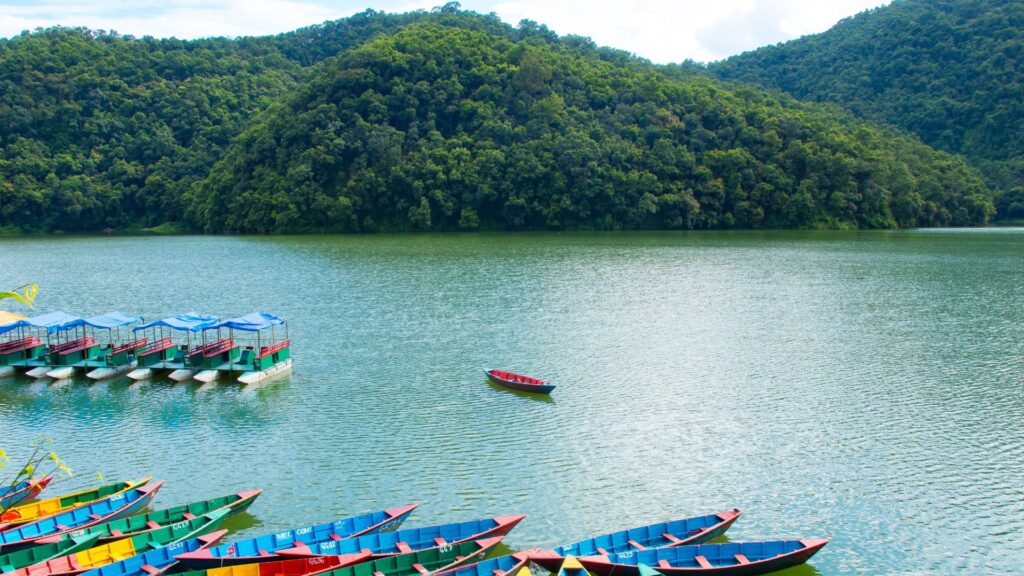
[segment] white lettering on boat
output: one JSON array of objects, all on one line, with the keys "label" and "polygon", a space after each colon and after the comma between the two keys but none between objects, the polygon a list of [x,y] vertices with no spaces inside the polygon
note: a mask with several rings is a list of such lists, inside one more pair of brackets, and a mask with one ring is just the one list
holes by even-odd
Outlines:
[{"label": "white lettering on boat", "polygon": [[631,551],[627,552],[622,552],[617,555],[621,558],[630,558],[635,554]]},{"label": "white lettering on boat", "polygon": [[446,545],[444,546],[439,546],[438,549],[439,552],[442,553],[450,552],[453,548],[453,546],[451,545]]},{"label": "white lettering on boat", "polygon": [[185,543],[183,542],[178,542],[180,543],[175,543],[167,546],[166,549],[169,550],[174,550],[178,549],[183,548]]},{"label": "white lettering on boat", "polygon": [[276,538],[279,540],[285,539],[289,539],[292,537],[292,533],[290,531],[287,531],[276,534]]},{"label": "white lettering on boat", "polygon": [[332,541],[330,542],[325,542],[320,544],[321,551],[322,550],[330,550],[335,548],[337,543],[338,542]]},{"label": "white lettering on boat", "polygon": [[171,526],[172,530],[181,528],[185,527],[189,525],[189,521],[181,521]]},{"label": "white lettering on boat", "polygon": [[298,535],[303,535],[312,532],[312,527],[306,527],[295,530],[295,534]]}]

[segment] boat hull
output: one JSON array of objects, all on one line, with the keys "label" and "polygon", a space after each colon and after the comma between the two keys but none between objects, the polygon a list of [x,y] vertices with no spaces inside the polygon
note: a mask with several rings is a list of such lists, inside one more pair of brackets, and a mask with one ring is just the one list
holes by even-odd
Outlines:
[{"label": "boat hull", "polygon": [[154,374],[154,370],[150,368],[138,368],[133,370],[127,374],[127,377],[133,380],[139,381],[144,380],[151,378]]},{"label": "boat hull", "polygon": [[9,376],[15,374],[16,370],[14,366],[0,366],[0,377]]},{"label": "boat hull", "polygon": [[195,373],[195,370],[182,369],[171,371],[171,373],[167,376],[172,380],[182,382],[191,379]]},{"label": "boat hull", "polygon": [[57,380],[69,378],[73,375],[75,371],[75,367],[59,367],[48,371],[45,375],[50,378],[56,379]]},{"label": "boat hull", "polygon": [[38,366],[27,371],[24,375],[34,378],[41,378],[46,377],[47,373],[52,369],[47,366]]},{"label": "boat hull", "polygon": [[96,380],[100,380],[114,377],[133,370],[136,366],[133,364],[122,366],[97,368],[87,373],[86,376],[91,379]]},{"label": "boat hull", "polygon": [[214,381],[218,379],[219,375],[219,370],[204,370],[199,372],[194,375],[194,379],[200,382],[205,383],[209,383]]},{"label": "boat hull", "polygon": [[591,556],[579,558],[580,563],[595,576],[640,576],[640,563],[650,566],[665,576],[684,576],[698,574],[721,576],[755,576],[773,572],[805,563],[829,541],[822,539],[798,541],[800,549],[767,554],[760,558],[751,552],[761,546],[780,544],[776,543],[746,543],[706,544],[657,549],[605,556]]},{"label": "boat hull", "polygon": [[257,371],[245,372],[236,379],[243,384],[252,384],[257,383],[266,379],[286,374],[292,369],[292,361],[290,358],[281,362],[275,364],[262,371]]},{"label": "boat hull", "polygon": [[485,369],[484,373],[490,381],[501,386],[515,390],[541,394],[550,394],[554,389],[556,385],[548,384],[535,384],[506,379],[500,377],[492,373],[493,372]]}]

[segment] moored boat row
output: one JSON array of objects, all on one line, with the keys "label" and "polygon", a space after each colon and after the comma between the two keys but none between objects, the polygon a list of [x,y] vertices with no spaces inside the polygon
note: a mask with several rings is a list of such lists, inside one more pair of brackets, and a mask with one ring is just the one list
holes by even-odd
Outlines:
[{"label": "moored boat row", "polygon": [[247,509],[262,491],[254,490],[139,515],[163,484],[146,479],[122,482],[36,502],[22,502],[3,511],[4,524],[0,524],[0,573],[21,576],[155,576],[179,573],[203,576],[530,576],[530,565],[568,576],[673,576],[687,574],[756,575],[804,563],[828,542],[819,538],[755,542],[708,543],[722,536],[742,514],[736,510],[656,523],[584,539],[548,550],[536,548],[488,559],[488,555],[526,516],[510,515],[413,528],[401,528],[417,506],[410,504],[221,544],[228,531],[220,528],[226,519]]},{"label": "moored boat row", "polygon": [[206,383],[222,378],[230,378],[249,384],[289,372],[292,364],[287,322],[273,314],[258,312],[223,320],[218,317],[193,313],[182,314],[143,324],[143,317],[114,312],[90,317],[73,316],[61,310],[29,318],[22,318],[0,325],[0,377],[21,372],[30,377],[64,379],[82,371],[94,381],[124,375],[136,380],[165,376],[177,381],[194,380]]}]

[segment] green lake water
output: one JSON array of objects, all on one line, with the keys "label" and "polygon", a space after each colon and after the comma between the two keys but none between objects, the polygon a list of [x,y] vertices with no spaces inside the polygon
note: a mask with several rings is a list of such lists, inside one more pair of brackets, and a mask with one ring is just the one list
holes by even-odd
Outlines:
[{"label": "green lake water", "polygon": [[[529,516],[506,540],[511,547],[550,546],[626,527],[740,507],[744,512],[727,536],[733,540],[829,537],[833,541],[809,563],[785,574],[1018,574],[1024,565],[1024,229],[838,233],[565,234],[413,236],[0,238],[0,276],[6,289],[34,280],[42,287],[36,309],[91,314],[120,310],[154,319],[189,310],[231,316],[262,309],[289,318],[295,363],[292,377],[250,389],[234,383],[34,381],[24,377],[0,378],[0,447],[14,452],[41,433],[55,438],[57,451],[82,475],[61,489],[94,483],[97,468],[109,479],[150,474],[167,481],[155,506],[176,504],[254,487],[267,489],[250,513],[228,524],[240,534],[254,535],[411,502],[420,504],[407,526],[521,512]],[[549,400],[514,393],[486,384],[480,370],[497,366],[551,379],[559,386]]]}]

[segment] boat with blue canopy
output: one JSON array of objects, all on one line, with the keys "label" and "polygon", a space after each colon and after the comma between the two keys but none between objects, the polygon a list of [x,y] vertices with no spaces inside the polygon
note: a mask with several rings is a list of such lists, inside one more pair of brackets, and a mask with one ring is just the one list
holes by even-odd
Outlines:
[{"label": "boat with blue canopy", "polygon": [[143,343],[136,351],[136,369],[129,373],[128,377],[138,381],[153,377],[159,370],[171,370],[169,377],[174,380],[179,381],[190,379],[195,371],[187,367],[186,360],[191,351],[196,347],[205,344],[202,339],[204,330],[219,321],[219,317],[189,312],[154,321],[133,328],[133,332]]},{"label": "boat with blue canopy", "polygon": [[91,379],[107,378],[128,371],[134,363],[134,354],[139,343],[128,330],[122,331],[128,326],[143,321],[142,316],[133,316],[117,311],[107,313],[82,319],[80,323],[75,322],[73,328],[80,328],[84,339],[81,346],[72,346],[50,352],[50,365],[54,367],[45,374],[51,378],[58,379],[70,377],[76,369],[92,369],[88,374]]},{"label": "boat with blue canopy", "polygon": [[[17,370],[27,368],[31,371],[46,367],[47,355],[51,334],[59,331],[63,326],[80,322],[82,318],[60,311],[56,311],[29,318],[24,318],[0,326],[0,336],[6,336],[5,340],[0,346],[0,365],[6,368],[5,372],[11,373]],[[48,369],[39,371],[39,377],[44,375]]]},{"label": "boat with blue canopy", "polygon": [[252,384],[267,378],[287,373],[291,369],[290,344],[287,322],[278,316],[264,312],[253,312],[243,316],[232,318],[206,326],[203,330],[203,346],[190,352],[187,359],[189,367],[199,370],[194,377],[201,382],[211,382],[223,374],[236,375],[239,382]]}]

